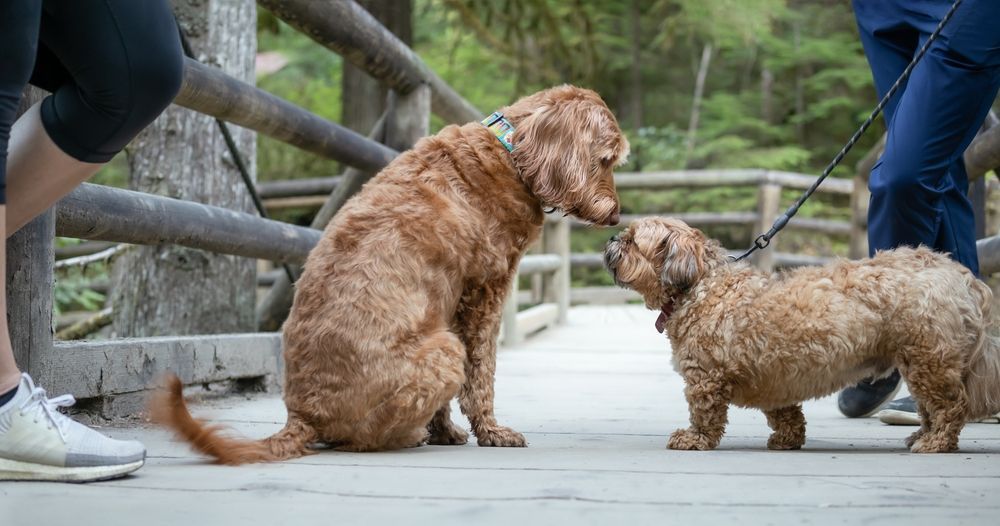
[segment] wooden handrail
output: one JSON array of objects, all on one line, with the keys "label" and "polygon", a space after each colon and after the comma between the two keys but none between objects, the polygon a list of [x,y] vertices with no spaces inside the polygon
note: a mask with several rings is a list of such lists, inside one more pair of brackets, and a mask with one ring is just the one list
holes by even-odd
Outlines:
[{"label": "wooden handrail", "polygon": [[343,58],[401,94],[408,94],[420,84],[428,84],[432,92],[432,111],[450,123],[464,123],[481,119],[484,114],[462,97],[429,68],[411,49],[377,21],[374,17],[355,2],[348,0],[318,1],[307,0],[258,0],[258,4],[318,43],[340,54]]}]

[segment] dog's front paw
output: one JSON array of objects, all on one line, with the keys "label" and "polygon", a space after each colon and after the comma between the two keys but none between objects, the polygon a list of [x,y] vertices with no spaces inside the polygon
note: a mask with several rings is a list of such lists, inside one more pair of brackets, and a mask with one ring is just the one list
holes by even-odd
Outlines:
[{"label": "dog's front paw", "polygon": [[907,437],[904,442],[907,448],[912,448],[915,443],[926,433],[923,429],[921,429],[911,434],[909,437]]},{"label": "dog's front paw", "polygon": [[677,429],[670,437],[668,444],[668,449],[685,450],[709,450],[714,449],[715,445],[708,437],[702,434],[694,432],[689,429]]},{"label": "dog's front paw", "polygon": [[526,447],[526,440],[522,434],[507,427],[497,427],[488,430],[483,433],[477,434],[478,445],[485,447]]},{"label": "dog's front paw", "polygon": [[428,444],[437,445],[463,445],[467,443],[468,437],[468,433],[451,423],[443,429],[432,429],[427,441]]},{"label": "dog's front paw", "polygon": [[925,434],[918,438],[909,446],[912,453],[946,453],[956,451],[958,448],[957,441],[953,441],[930,434]]},{"label": "dog's front paw", "polygon": [[771,450],[796,450],[801,449],[805,441],[805,436],[798,436],[780,435],[777,433],[773,433],[769,438],[767,444],[767,448]]}]

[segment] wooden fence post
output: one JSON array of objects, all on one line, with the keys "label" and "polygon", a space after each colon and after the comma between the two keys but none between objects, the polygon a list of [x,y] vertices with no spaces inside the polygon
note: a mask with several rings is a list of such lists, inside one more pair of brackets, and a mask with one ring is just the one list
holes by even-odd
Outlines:
[{"label": "wooden fence post", "polygon": [[571,276],[570,271],[570,233],[569,221],[563,217],[555,222],[545,222],[544,245],[544,254],[557,254],[560,258],[560,269],[544,276],[544,301],[556,304],[559,312],[558,323],[562,324],[566,322],[570,301]]},{"label": "wooden fence post", "polygon": [[[778,216],[782,189],[781,185],[763,181],[758,188],[758,218],[752,235],[756,236],[769,230]],[[774,271],[775,264],[776,238],[772,238],[770,246],[766,249],[757,251],[753,258],[754,265],[767,272]]]},{"label": "wooden fence post", "polygon": [[522,341],[517,322],[518,306],[519,274],[515,273],[511,285],[511,289],[507,299],[503,306],[502,321],[502,338],[503,344],[509,346],[518,344]]},{"label": "wooden fence post", "polygon": [[53,291],[54,279],[53,272],[54,252],[55,212],[50,209],[27,224],[7,240],[7,257],[6,264],[8,323],[15,360],[21,370],[29,373],[40,383],[46,372],[38,369],[44,354],[51,352],[53,337]]},{"label": "wooden fence post", "polygon": [[[50,209],[34,219],[6,240],[6,260],[7,320],[15,361],[20,369],[32,375],[37,382],[44,383],[45,371],[41,369],[45,354],[51,353],[53,338],[53,282],[55,212]],[[44,92],[30,87],[24,93],[18,114],[23,113],[33,104],[43,98]],[[58,385],[49,387],[58,390]]]}]

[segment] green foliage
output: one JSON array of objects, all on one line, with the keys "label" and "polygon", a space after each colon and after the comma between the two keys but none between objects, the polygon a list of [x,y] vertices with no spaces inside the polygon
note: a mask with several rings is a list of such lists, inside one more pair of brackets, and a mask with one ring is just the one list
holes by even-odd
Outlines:
[{"label": "green foliage", "polygon": [[[92,264],[82,268],[76,267],[56,272],[53,290],[53,297],[54,315],[58,316],[62,313],[73,310],[95,311],[101,309],[105,300],[105,295],[92,289],[92,284],[96,279],[107,278],[110,270],[107,264],[102,262]],[[66,238],[56,238],[56,248],[80,243],[81,240]]]}]

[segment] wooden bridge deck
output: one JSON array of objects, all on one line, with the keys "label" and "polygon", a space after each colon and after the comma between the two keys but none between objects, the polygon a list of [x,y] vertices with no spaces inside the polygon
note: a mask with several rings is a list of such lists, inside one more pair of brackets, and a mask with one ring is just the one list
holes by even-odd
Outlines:
[{"label": "wooden bridge deck", "polygon": [[[149,464],[133,476],[117,481],[86,485],[0,483],[0,515],[3,524],[94,525],[225,524],[564,524],[575,523],[784,524],[996,524],[1000,513],[1000,425],[971,424],[963,434],[960,454],[912,455],[903,448],[902,440],[912,429],[886,426],[873,419],[850,420],[840,417],[831,398],[806,404],[809,440],[801,452],[769,452],[764,446],[769,431],[760,412],[732,410],[729,431],[716,452],[677,452],[664,449],[667,433],[687,423],[680,378],[670,370],[667,341],[652,328],[655,314],[634,306],[573,308],[567,325],[536,335],[520,346],[502,350],[496,379],[498,420],[525,433],[530,443],[527,449],[431,446],[378,454],[352,454],[329,451],[287,463],[232,468],[210,465],[158,429],[139,427],[107,430],[115,436],[141,438],[149,448]],[[285,417],[280,399],[273,394],[248,398],[227,398],[197,405],[194,410],[254,438],[279,430]]]}]

